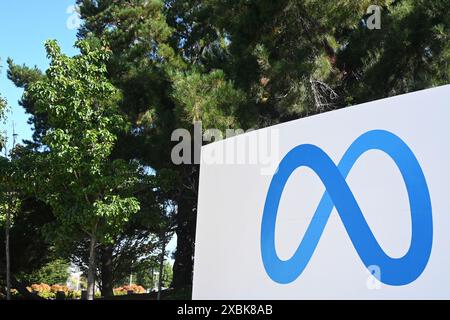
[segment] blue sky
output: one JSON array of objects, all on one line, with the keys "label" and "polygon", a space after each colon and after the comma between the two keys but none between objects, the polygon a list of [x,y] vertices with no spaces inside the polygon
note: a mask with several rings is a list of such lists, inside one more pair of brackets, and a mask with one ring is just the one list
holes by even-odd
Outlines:
[{"label": "blue sky", "polygon": [[66,54],[73,55],[78,53],[73,46],[76,40],[76,15],[73,11],[74,0],[0,0],[0,63],[1,67],[0,76],[0,94],[7,99],[12,111],[8,116],[7,124],[0,123],[0,131],[7,130],[9,137],[11,134],[13,121],[18,135],[18,142],[31,138],[32,132],[31,127],[27,123],[29,116],[25,114],[24,109],[17,104],[24,90],[16,88],[7,78],[7,70],[6,61],[9,56],[18,64],[25,64],[29,66],[36,66],[44,71],[48,66],[48,62],[43,44],[48,39],[56,39]]}]

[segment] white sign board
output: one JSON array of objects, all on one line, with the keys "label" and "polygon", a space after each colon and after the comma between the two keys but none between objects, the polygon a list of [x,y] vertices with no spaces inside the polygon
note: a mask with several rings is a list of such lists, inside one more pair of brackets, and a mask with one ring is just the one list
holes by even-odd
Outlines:
[{"label": "white sign board", "polygon": [[[193,299],[450,299],[450,86],[443,86],[334,111],[247,133],[202,147],[193,290]],[[267,154],[266,160],[254,159],[253,155]]]}]

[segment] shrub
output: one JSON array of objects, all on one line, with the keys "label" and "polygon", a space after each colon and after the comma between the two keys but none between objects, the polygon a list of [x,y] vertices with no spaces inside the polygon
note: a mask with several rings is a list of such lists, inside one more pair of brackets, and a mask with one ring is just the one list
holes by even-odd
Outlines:
[{"label": "shrub", "polygon": [[23,275],[22,277],[26,282],[31,283],[47,283],[51,284],[60,283],[65,283],[69,275],[69,262],[63,259],[58,259],[51,261],[32,273]]},{"label": "shrub", "polygon": [[73,300],[77,299],[81,299],[81,291],[68,291],[66,294],[67,299],[71,299]]},{"label": "shrub", "polygon": [[146,290],[142,286],[134,284],[130,285],[127,285],[113,289],[114,295],[125,295],[129,292],[127,291],[133,291],[133,293],[137,293],[138,294],[142,293],[146,293]]},{"label": "shrub", "polygon": [[32,284],[31,286],[31,290],[29,291],[39,292],[37,293],[51,292],[51,288],[48,284],[42,283],[38,284]]},{"label": "shrub", "polygon": [[[36,292],[40,297],[47,299],[55,299],[58,291],[62,291],[66,294],[66,299],[81,299],[81,291],[74,291],[70,290],[67,286],[63,285],[55,284],[51,286],[44,283],[38,284],[33,284],[29,287],[27,287],[28,291],[32,292]],[[95,298],[100,298],[101,296],[100,292],[95,292]],[[137,290],[143,290],[143,288],[139,286],[136,286]],[[125,295],[126,293],[128,291],[125,291]]]},{"label": "shrub", "polygon": [[51,292],[56,293],[59,291],[63,291],[67,295],[68,291],[69,293],[69,288],[67,287],[68,286],[55,284],[51,286]]},{"label": "shrub", "polygon": [[56,293],[59,291],[64,291],[67,297],[69,290],[66,286],[56,284],[51,286],[47,284],[43,283],[39,283],[41,284],[33,284],[29,287],[26,288],[31,292],[35,292],[41,297],[47,299],[55,299],[56,297]]}]

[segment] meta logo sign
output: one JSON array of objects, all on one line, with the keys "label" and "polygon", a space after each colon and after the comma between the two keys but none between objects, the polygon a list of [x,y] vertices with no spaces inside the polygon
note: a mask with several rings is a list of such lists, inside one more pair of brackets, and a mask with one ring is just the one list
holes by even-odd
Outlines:
[{"label": "meta logo sign", "polygon": [[[427,264],[431,252],[433,231],[431,202],[426,180],[417,159],[407,145],[397,136],[387,131],[373,130],[362,135],[349,147],[337,167],[322,149],[316,146],[306,144],[295,147],[284,158],[271,182],[265,204],[261,230],[261,252],[267,274],[276,282],[285,284],[294,281],[305,269],[315,249],[334,206],[336,207],[348,234],[361,259],[367,267],[377,265],[385,272],[379,275],[379,280],[387,284],[398,286],[408,284],[420,276]],[[366,152],[374,149],[382,151],[392,158],[400,171],[408,193],[411,211],[412,237],[408,252],[401,258],[391,258],[383,251],[367,223],[345,179],[358,158]],[[275,247],[275,227],[278,208],[282,193],[289,177],[294,171],[303,166],[311,168],[320,178],[326,188],[318,207],[301,243],[292,258],[286,261],[279,259]]]},{"label": "meta logo sign", "polygon": [[[270,172],[263,172],[260,162],[217,164],[201,161],[195,253],[193,299],[450,299],[450,86],[443,86],[333,111],[250,132],[202,147],[202,154],[237,153],[261,148],[264,141],[252,137],[262,134],[279,137]],[[249,150],[236,150],[234,146],[250,141]]]}]

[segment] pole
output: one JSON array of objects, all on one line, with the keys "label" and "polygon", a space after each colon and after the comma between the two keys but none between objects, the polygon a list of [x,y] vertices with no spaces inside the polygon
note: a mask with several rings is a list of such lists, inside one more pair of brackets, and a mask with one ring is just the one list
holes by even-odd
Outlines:
[{"label": "pole", "polygon": [[[11,177],[7,177],[7,199],[6,212],[5,235],[5,244],[6,266],[6,272],[7,300],[11,300],[11,282],[10,259],[10,237],[11,215],[11,211],[14,204],[13,197],[11,182]],[[17,135],[15,131],[15,125],[13,121],[12,125],[13,135],[13,139],[12,150],[15,148]],[[10,155],[8,153],[6,145],[5,147],[5,156],[7,159]]]},{"label": "pole", "polygon": [[163,277],[163,271],[165,256],[165,246],[166,248],[165,239],[165,233],[163,233],[162,238],[162,244],[160,260],[159,272],[158,287],[157,300],[160,300],[161,298],[162,281]]},{"label": "pole", "polygon": [[154,290],[155,286],[154,270],[153,265],[151,268],[151,275],[152,283],[152,287],[150,291]]},{"label": "pole", "polygon": [[10,195],[11,197],[10,191],[9,189],[8,191],[8,202],[6,210],[6,218],[5,233],[5,237],[6,265],[6,271],[7,293],[7,300],[11,300],[11,285],[10,264],[10,232],[9,234],[10,228],[10,210],[11,202]]},{"label": "pole", "polygon": [[81,277],[80,273],[77,273],[77,278],[76,287],[76,291],[79,291],[80,289],[80,275]]}]

